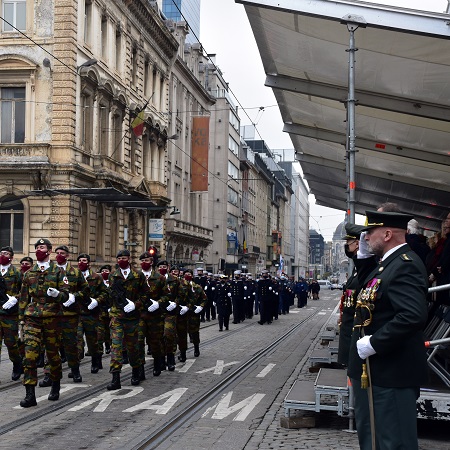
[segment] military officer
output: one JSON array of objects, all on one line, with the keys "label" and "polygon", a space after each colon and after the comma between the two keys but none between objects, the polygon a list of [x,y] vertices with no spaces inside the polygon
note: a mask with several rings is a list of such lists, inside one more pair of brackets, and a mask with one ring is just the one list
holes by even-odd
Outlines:
[{"label": "military officer", "polygon": [[[204,268],[203,267],[199,267],[196,271],[197,271],[197,275],[193,277],[192,281],[198,285],[200,285],[205,292],[205,294],[208,290],[209,286],[209,281],[207,276],[204,272]],[[200,317],[200,321],[205,323],[206,304],[202,311],[201,310]]]},{"label": "military officer", "polygon": [[31,257],[27,256],[25,257],[23,257],[20,261],[21,268],[20,270],[22,274],[23,274],[29,270],[33,265],[33,260]]},{"label": "military officer", "polygon": [[[343,238],[346,240],[345,249],[345,253],[347,257],[352,259],[354,264],[351,274],[346,283],[344,291],[341,300],[340,309],[341,311],[339,337],[338,358],[338,363],[347,366],[349,350],[353,327],[353,323],[357,296],[361,287],[361,283],[359,280],[372,271],[377,266],[377,261],[373,255],[366,253],[358,258],[358,252],[360,245],[360,237],[364,227],[360,225],[352,224],[345,224],[346,236]],[[358,278],[358,271],[360,276]]]},{"label": "military officer", "polygon": [[148,287],[147,292],[146,307],[141,310],[139,341],[139,351],[141,362],[141,368],[140,375],[143,380],[145,376],[144,368],[145,360],[145,340],[149,343],[154,361],[153,376],[160,376],[161,370],[165,369],[164,358],[163,359],[164,351],[163,346],[165,313],[174,310],[176,306],[173,301],[169,304],[169,292],[165,277],[156,270],[157,256],[156,251],[152,253],[146,251],[140,255],[141,267],[141,273],[144,277]]},{"label": "military officer", "polygon": [[194,302],[191,297],[193,296],[192,286],[188,283],[184,277],[184,269],[182,278],[180,274],[181,270],[175,265],[170,268],[170,274],[179,280],[177,302],[179,307],[179,311],[177,317],[176,324],[177,342],[180,353],[178,359],[181,363],[186,361],[188,326],[188,317],[187,313],[189,309],[189,305]]},{"label": "military officer", "polygon": [[139,349],[139,323],[141,310],[148,305],[149,289],[145,276],[130,267],[130,250],[124,249],[117,252],[117,263],[119,267],[114,271],[110,273],[109,280],[111,292],[112,305],[110,311],[111,320],[110,324],[112,344],[111,349],[110,372],[112,376],[112,382],[107,386],[107,390],[116,390],[121,388],[120,374],[123,362],[123,346],[127,347],[127,352],[132,371],[131,385],[139,385],[141,380],[141,361]]},{"label": "military officer", "polygon": [[[273,305],[273,284],[270,278],[269,272],[267,270],[263,270],[261,275],[263,276],[257,281],[257,286],[256,286],[259,303],[260,320],[257,322],[261,325],[266,324],[264,323],[270,324],[272,323],[273,311],[272,313]],[[278,304],[275,305],[278,307]]]},{"label": "military officer", "polygon": [[243,280],[241,278],[241,270],[235,270],[234,273],[234,279],[230,283],[231,290],[230,291],[233,308],[233,324],[237,324],[245,320],[245,299],[244,301],[245,292]]},{"label": "military officer", "polygon": [[18,380],[23,372],[22,358],[20,354],[18,336],[19,323],[18,318],[18,299],[20,295],[22,276],[20,271],[11,264],[14,254],[12,247],[6,246],[1,248],[0,253],[0,323],[0,352],[3,339],[8,350],[9,359],[13,362],[13,368],[11,377],[13,381]]},{"label": "military officer", "polygon": [[223,331],[223,326],[227,331],[229,328],[229,321],[232,310],[232,305],[231,300],[228,294],[230,291],[230,287],[227,281],[227,277],[224,274],[220,275],[220,279],[219,283],[216,283],[214,302],[216,304],[219,326],[219,331]]},{"label": "military officer", "polygon": [[98,339],[98,329],[100,326],[100,320],[99,318],[101,306],[107,304],[109,294],[101,276],[90,269],[90,254],[82,253],[77,256],[78,267],[87,283],[90,291],[89,296],[85,298],[83,302],[80,306],[80,312],[78,328],[78,344],[84,346],[84,334],[86,337],[86,341],[89,352],[91,356],[91,373],[96,374],[102,368],[102,354],[99,350]]},{"label": "military officer", "polygon": [[60,383],[62,376],[61,358],[59,352],[61,337],[62,304],[68,300],[69,296],[68,285],[63,279],[61,272],[50,259],[52,248],[51,242],[47,239],[39,239],[35,245],[37,263],[23,277],[19,303],[19,320],[24,320],[24,336],[25,348],[24,371],[24,383],[26,390],[26,395],[19,405],[23,407],[36,406],[35,387],[37,383],[37,360],[39,356],[41,345],[45,350],[49,361],[50,377],[52,381],[52,386],[48,399],[53,401],[59,399]]},{"label": "military officer", "polygon": [[256,294],[256,284],[252,277],[250,273],[246,274],[246,284],[247,288],[246,292],[245,309],[245,317],[249,319],[253,318],[253,311]]},{"label": "military officer", "polygon": [[[416,400],[419,395],[420,385],[427,380],[427,364],[422,330],[427,320],[427,304],[426,299],[428,284],[426,270],[423,263],[405,242],[407,224],[413,217],[409,215],[393,212],[367,211],[367,233],[365,237],[369,252],[381,258],[380,264],[366,276],[357,298],[354,327],[350,349],[348,372],[353,384],[355,399],[355,415],[360,446],[363,450],[372,448],[372,432],[380,448],[418,450]],[[368,376],[371,384],[373,404],[369,405],[367,389],[363,389],[366,379],[365,368],[370,369]],[[370,430],[369,409],[373,408],[376,429]]]}]

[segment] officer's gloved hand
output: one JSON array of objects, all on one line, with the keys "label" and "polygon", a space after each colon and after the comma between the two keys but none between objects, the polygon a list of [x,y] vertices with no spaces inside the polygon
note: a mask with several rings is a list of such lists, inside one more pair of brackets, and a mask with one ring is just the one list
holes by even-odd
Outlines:
[{"label": "officer's gloved hand", "polygon": [[181,306],[180,315],[184,315],[187,312],[189,308],[186,306]]},{"label": "officer's gloved hand", "polygon": [[3,304],[3,309],[7,310],[13,307],[17,304],[18,301],[16,297],[6,294],[8,298],[8,301]]},{"label": "officer's gloved hand", "polygon": [[59,294],[59,290],[52,288],[48,288],[47,291],[47,295],[54,298],[58,297]]},{"label": "officer's gloved hand", "polygon": [[169,305],[166,308],[166,310],[170,312],[171,311],[175,309],[176,307],[176,303],[172,301],[169,301]]},{"label": "officer's gloved hand", "polygon": [[226,294],[229,296],[227,297],[232,297],[232,294],[230,293]]},{"label": "officer's gloved hand", "polygon": [[247,290],[247,286],[244,286],[244,290]]},{"label": "officer's gloved hand", "polygon": [[208,288],[207,284],[204,288],[204,290],[205,292]]},{"label": "officer's gloved hand", "polygon": [[271,287],[269,287],[269,290],[272,291],[274,289]]},{"label": "officer's gloved hand", "polygon": [[215,289],[215,287],[212,287],[211,290],[214,291]]},{"label": "officer's gloved hand", "polygon": [[216,307],[216,302],[213,302],[213,306]]},{"label": "officer's gloved hand", "polygon": [[366,242],[365,237],[367,233],[366,231],[363,231],[360,236],[359,247],[357,251],[357,259],[366,259],[372,256],[374,254],[370,253],[367,241]]},{"label": "officer's gloved hand", "polygon": [[126,313],[131,312],[135,310],[135,304],[131,301],[128,299],[126,299],[128,303],[127,304],[124,308],[124,312]]},{"label": "officer's gloved hand", "polygon": [[195,314],[199,314],[203,309],[203,308],[204,307],[200,306],[195,305],[196,307],[194,311]]},{"label": "officer's gloved hand", "polygon": [[63,306],[68,307],[72,305],[74,302],[75,304],[75,299],[74,294],[70,293],[69,292],[69,297],[67,301],[63,303]]},{"label": "officer's gloved hand", "polygon": [[370,335],[366,335],[357,341],[357,348],[358,354],[361,359],[365,359],[375,354],[376,352],[373,348],[370,342]]},{"label": "officer's gloved hand", "polygon": [[149,312],[153,312],[157,310],[158,308],[159,310],[159,303],[156,301],[152,299],[149,300],[152,302],[152,305],[149,306],[148,309]]},{"label": "officer's gloved hand", "polygon": [[92,298],[90,298],[91,300],[90,304],[88,306],[88,310],[92,310],[98,306],[98,301],[96,299]]}]

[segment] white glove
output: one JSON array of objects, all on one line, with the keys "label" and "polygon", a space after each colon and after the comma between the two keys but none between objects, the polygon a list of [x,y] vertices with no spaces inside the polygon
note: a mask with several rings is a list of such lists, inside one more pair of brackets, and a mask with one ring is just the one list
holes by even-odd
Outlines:
[{"label": "white glove", "polygon": [[187,312],[189,308],[186,306],[181,306],[180,315],[184,315]]},{"label": "white glove", "polygon": [[16,297],[6,294],[8,298],[8,301],[4,303],[3,308],[4,309],[6,310],[11,308],[15,306],[16,305],[18,301]]},{"label": "white glove", "polygon": [[128,303],[124,308],[124,312],[126,313],[131,312],[135,310],[135,304],[131,301],[128,299],[126,299]]},{"label": "white glove", "polygon": [[157,310],[158,308],[159,310],[159,303],[152,299],[150,299],[152,303],[152,305],[148,307],[148,311],[151,312],[153,312]]},{"label": "white glove", "polygon": [[370,342],[370,337],[372,336],[366,335],[357,341],[357,348],[358,354],[361,359],[365,359],[375,354],[376,352],[373,348]]},{"label": "white glove", "polygon": [[232,297],[232,294],[230,293],[226,294],[229,296],[227,297]]},{"label": "white glove", "polygon": [[369,252],[368,244],[366,240],[365,241],[365,237],[367,233],[366,231],[363,231],[360,236],[358,252],[357,250],[357,259],[365,259],[370,257],[374,255],[373,254]]},{"label": "white glove", "polygon": [[255,296],[256,293],[254,291],[252,295]]},{"label": "white glove", "polygon": [[244,290],[247,290],[247,286],[244,286]]},{"label": "white glove", "polygon": [[199,314],[203,309],[203,307],[194,305],[196,306],[196,307],[194,311],[195,314]]},{"label": "white glove", "polygon": [[48,288],[47,291],[47,295],[54,298],[58,297],[59,293],[60,293],[59,290],[52,288]]},{"label": "white glove", "polygon": [[216,302],[213,302],[213,306],[216,307]]},{"label": "white glove", "polygon": [[211,290],[214,291],[215,289],[215,287],[212,287]]},{"label": "white glove", "polygon": [[68,307],[72,305],[74,302],[75,304],[75,299],[74,294],[70,293],[69,292],[69,297],[67,301],[63,303],[63,306]]},{"label": "white glove", "polygon": [[206,291],[208,288],[208,286],[205,286],[204,290]]},{"label": "white glove", "polygon": [[273,290],[272,287],[269,287],[269,290],[272,291]]},{"label": "white glove", "polygon": [[175,309],[177,305],[176,304],[175,302],[171,301],[169,301],[169,305],[166,308],[167,311],[171,311]]},{"label": "white glove", "polygon": [[96,299],[92,298],[89,299],[91,299],[91,303],[88,306],[88,310],[92,310],[98,306],[98,301]]}]

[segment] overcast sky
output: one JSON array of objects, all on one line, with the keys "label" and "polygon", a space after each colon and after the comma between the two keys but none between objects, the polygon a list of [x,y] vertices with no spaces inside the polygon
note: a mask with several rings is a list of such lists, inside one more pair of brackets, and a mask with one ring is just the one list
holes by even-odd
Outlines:
[{"label": "overcast sky", "polygon": [[[225,79],[229,84],[232,93],[237,99],[236,106],[243,107],[245,111],[240,111],[241,125],[256,123],[259,134],[254,137],[264,139],[272,150],[281,149],[292,149],[293,145],[288,134],[282,132],[283,122],[275,98],[271,89],[264,86],[265,75],[258,49],[250,26],[243,5],[237,4],[232,0],[201,0],[201,20],[200,39],[206,52],[217,54],[216,63],[222,71]],[[344,220],[344,212],[320,206],[314,204],[314,197],[310,195],[310,227],[315,229],[324,236],[325,240],[331,240],[332,235],[338,224]],[[367,0],[371,3],[379,3],[422,10],[426,7],[428,11],[444,12],[447,6],[447,0],[388,0],[375,2]],[[356,223],[362,223],[363,217],[357,216]]]}]

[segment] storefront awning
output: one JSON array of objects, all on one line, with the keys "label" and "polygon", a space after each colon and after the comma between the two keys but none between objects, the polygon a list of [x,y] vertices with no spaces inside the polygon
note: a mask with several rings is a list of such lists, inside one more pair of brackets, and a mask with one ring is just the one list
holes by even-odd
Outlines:
[{"label": "storefront awning", "polygon": [[396,202],[403,211],[414,214],[422,227],[437,230],[450,209],[450,86],[448,79],[450,68],[450,15],[418,11],[354,1],[302,0],[235,0],[244,4],[260,53],[267,76],[265,84],[273,89],[285,124],[283,130],[289,133],[305,177],[318,204],[347,211],[346,142],[346,101],[348,97],[348,54],[349,42],[348,21],[360,24],[355,33],[356,57],[356,200],[355,210],[359,215],[385,201]]}]

